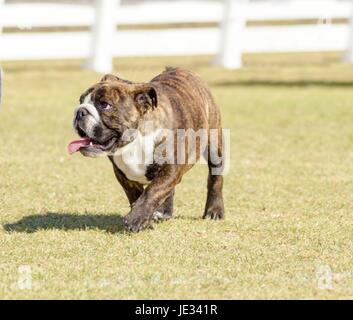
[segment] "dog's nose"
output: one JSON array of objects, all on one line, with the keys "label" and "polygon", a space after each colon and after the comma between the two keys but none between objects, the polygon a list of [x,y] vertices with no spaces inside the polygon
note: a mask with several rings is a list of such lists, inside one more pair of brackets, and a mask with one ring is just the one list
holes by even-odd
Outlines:
[{"label": "dog's nose", "polygon": [[88,110],[86,108],[82,107],[77,111],[76,119],[77,118],[79,120],[87,115],[88,115]]}]

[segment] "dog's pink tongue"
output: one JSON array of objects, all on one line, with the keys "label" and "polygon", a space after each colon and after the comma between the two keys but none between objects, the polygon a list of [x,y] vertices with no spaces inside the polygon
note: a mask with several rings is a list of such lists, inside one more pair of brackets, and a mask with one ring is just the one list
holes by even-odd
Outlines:
[{"label": "dog's pink tongue", "polygon": [[90,144],[91,140],[91,139],[87,137],[82,139],[73,141],[69,143],[68,148],[68,153],[71,154],[72,154],[78,151],[81,147],[88,146]]}]

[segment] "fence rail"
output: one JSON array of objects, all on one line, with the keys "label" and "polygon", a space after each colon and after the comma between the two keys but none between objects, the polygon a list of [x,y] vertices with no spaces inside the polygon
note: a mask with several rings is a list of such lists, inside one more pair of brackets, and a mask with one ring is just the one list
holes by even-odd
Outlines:
[{"label": "fence rail", "polygon": [[[116,13],[115,22],[120,25],[131,25],[173,23],[208,22],[221,22],[223,17],[223,1],[176,1],[169,0],[165,1],[149,2],[127,5],[121,5]],[[94,7],[90,5],[59,3],[15,3],[6,5],[3,9],[2,23],[4,27],[21,27],[25,28],[36,27],[77,26],[91,26],[94,20]],[[243,12],[245,20],[282,20],[349,18],[352,6],[350,1],[320,0],[289,0],[252,2],[246,3]]]},{"label": "fence rail", "polygon": [[[234,19],[240,19],[237,10],[241,10],[241,18],[245,21],[293,20],[316,19],[320,23],[310,25],[254,26],[241,28],[239,24],[235,27],[240,28],[234,37],[229,40],[241,44],[241,52],[304,51],[321,51],[344,50],[349,47],[350,23],[332,24],[326,22],[336,18],[350,19],[353,13],[353,2],[336,0],[273,0],[256,2],[237,0],[227,0],[235,5],[235,14],[228,14],[228,25],[224,25],[225,14],[224,1],[169,1],[146,2],[135,4],[118,6],[112,15],[113,25],[129,25],[202,22],[223,23],[223,29],[216,26],[212,28],[176,28],[157,30],[117,30],[110,42],[113,56],[168,55],[216,54],[227,49],[222,47],[222,33],[231,27]],[[0,60],[75,58],[88,57],[92,51],[92,43],[91,32],[73,32],[22,32],[0,34]],[[90,5],[66,4],[20,3],[10,4],[0,7],[0,17],[3,28],[63,27],[92,26],[95,22],[95,7]],[[326,24],[321,23],[324,19]]]}]

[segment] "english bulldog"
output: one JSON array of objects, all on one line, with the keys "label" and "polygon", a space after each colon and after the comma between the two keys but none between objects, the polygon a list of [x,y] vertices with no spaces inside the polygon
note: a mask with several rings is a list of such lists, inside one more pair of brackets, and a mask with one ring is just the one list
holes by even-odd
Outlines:
[{"label": "english bulldog", "polygon": [[[130,204],[130,211],[123,219],[125,227],[128,231],[137,232],[152,225],[153,220],[164,220],[172,217],[174,192],[176,185],[181,182],[183,176],[199,159],[201,154],[205,157],[209,170],[207,187],[208,191],[203,217],[216,220],[224,218],[224,208],[222,192],[223,185],[224,147],[220,113],[206,84],[196,75],[190,71],[178,68],[168,68],[148,83],[135,83],[121,79],[114,75],[105,75],[100,82],[92,86],[81,95],[78,106],[74,112],[73,127],[81,138],[67,145],[70,155],[78,151],[83,155],[88,157],[107,156],[112,163],[115,175],[125,192]],[[194,140],[190,141],[190,136],[184,132],[194,133]]]}]

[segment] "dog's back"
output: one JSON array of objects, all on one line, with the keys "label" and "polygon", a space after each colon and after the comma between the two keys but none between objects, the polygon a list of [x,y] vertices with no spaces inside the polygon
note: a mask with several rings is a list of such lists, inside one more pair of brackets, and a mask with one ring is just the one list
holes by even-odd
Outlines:
[{"label": "dog's back", "polygon": [[183,123],[192,121],[193,125],[190,122],[190,127],[197,128],[220,128],[220,114],[207,85],[202,79],[191,71],[179,68],[173,68],[167,67],[165,71],[151,80],[151,83],[158,85],[169,98],[176,116],[183,117]]}]

